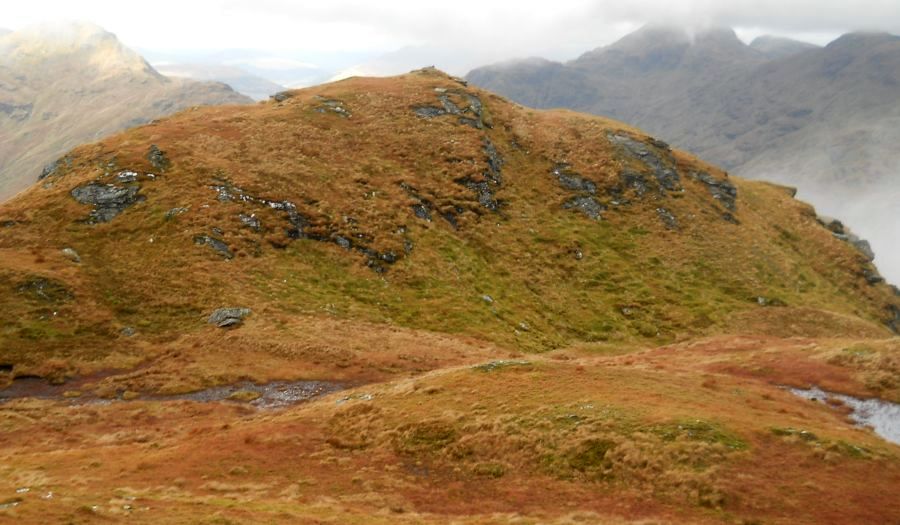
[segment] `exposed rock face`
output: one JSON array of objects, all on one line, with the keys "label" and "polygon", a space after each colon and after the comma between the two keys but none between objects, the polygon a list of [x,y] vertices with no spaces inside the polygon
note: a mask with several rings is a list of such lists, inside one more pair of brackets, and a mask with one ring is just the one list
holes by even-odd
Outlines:
[{"label": "exposed rock face", "polygon": [[562,206],[566,209],[574,209],[581,212],[590,218],[596,220],[601,218],[601,213],[607,210],[605,206],[597,202],[597,200],[590,196],[576,196],[565,202]]},{"label": "exposed rock face", "polygon": [[552,173],[558,180],[560,185],[565,189],[577,194],[564,202],[563,208],[578,210],[590,218],[596,220],[601,218],[601,213],[606,210],[606,206],[600,203],[595,197],[597,189],[596,184],[572,170],[570,165],[566,163],[557,163],[553,168]]},{"label": "exposed rock face", "polygon": [[138,202],[143,201],[144,197],[138,194],[140,187],[136,185],[131,185],[123,187],[107,184],[92,183],[74,189],[70,192],[73,198],[83,204],[93,205],[94,209],[90,215],[90,222],[109,222],[129,207]]},{"label": "exposed rock face", "polygon": [[627,156],[637,160],[645,165],[657,181],[660,191],[681,191],[680,178],[674,168],[674,159],[668,144],[658,140],[652,140],[650,144],[639,141],[622,133],[609,133],[607,136],[611,143],[618,145]]},{"label": "exposed rock face", "polygon": [[208,318],[208,323],[221,328],[224,328],[236,326],[242,323],[244,319],[252,313],[252,309],[241,307],[229,307],[215,310]]},{"label": "exposed rock face", "polygon": [[656,209],[658,215],[668,230],[678,230],[678,223],[676,218],[671,211],[663,207],[661,207]]},{"label": "exposed rock face", "polygon": [[221,240],[211,236],[203,234],[205,235],[199,235],[194,237],[194,243],[198,245],[205,245],[210,247],[221,255],[227,259],[232,259],[234,256],[229,247],[228,244]]},{"label": "exposed rock face", "polygon": [[54,175],[62,168],[69,168],[72,164],[72,160],[70,156],[66,156],[61,158],[46,165],[43,169],[37,180],[42,180],[52,175]]},{"label": "exposed rock face", "polygon": [[482,172],[482,180],[477,180],[468,176],[454,180],[458,183],[472,190],[476,193],[479,204],[491,211],[498,211],[502,205],[502,202],[496,198],[496,192],[502,184],[501,169],[504,161],[497,151],[490,139],[486,137],[483,140],[483,152],[485,153],[487,162],[487,169]]},{"label": "exposed rock face", "polygon": [[165,153],[159,149],[157,145],[154,144],[150,146],[147,156],[147,158],[154,169],[160,172],[164,172],[169,168],[171,164]]},{"label": "exposed rock face", "polygon": [[692,172],[690,176],[705,184],[712,197],[721,203],[728,211],[733,212],[736,210],[737,189],[728,181],[724,179],[720,180],[713,177],[708,173],[704,172]]}]

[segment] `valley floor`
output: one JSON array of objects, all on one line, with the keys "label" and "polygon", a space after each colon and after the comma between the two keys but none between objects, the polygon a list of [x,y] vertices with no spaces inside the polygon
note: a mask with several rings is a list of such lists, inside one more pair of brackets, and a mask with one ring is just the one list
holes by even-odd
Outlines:
[{"label": "valley floor", "polygon": [[[341,384],[341,390],[324,389],[313,400],[274,409],[252,403],[256,394],[232,395],[231,400],[150,396],[154,364],[85,382],[57,399],[19,398],[0,403],[0,523],[485,523],[892,523],[900,519],[900,447],[853,423],[845,406],[801,399],[783,387],[816,387],[852,395],[900,402],[900,339],[862,340],[721,336],[648,349],[585,345],[542,354],[521,354],[473,341],[422,333],[418,355],[412,334],[398,333],[392,350],[357,349],[349,362],[367,352],[370,373],[325,372],[317,379]],[[256,381],[312,378],[280,374],[252,376]]]}]

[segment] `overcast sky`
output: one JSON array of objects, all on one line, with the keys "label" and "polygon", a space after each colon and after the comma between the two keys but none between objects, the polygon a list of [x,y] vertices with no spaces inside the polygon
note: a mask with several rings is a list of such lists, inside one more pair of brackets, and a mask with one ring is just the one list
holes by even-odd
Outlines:
[{"label": "overcast sky", "polygon": [[480,63],[522,56],[542,56],[554,59],[571,59],[585,51],[609,43],[648,22],[679,22],[694,25],[730,25],[746,40],[763,33],[784,35],[823,44],[841,33],[853,30],[882,30],[900,34],[900,0],[617,0],[612,2],[592,0],[513,1],[463,0],[436,2],[417,0],[329,0],[307,1],[271,0],[158,0],[150,2],[84,0],[4,1],[0,26],[15,29],[52,20],[81,20],[96,23],[115,33],[128,46],[157,52],[208,51],[227,49],[254,49],[271,51],[275,57],[291,52],[294,60],[300,51],[312,54],[333,53],[373,57],[407,46],[430,46],[444,50],[446,55],[475,56]]}]

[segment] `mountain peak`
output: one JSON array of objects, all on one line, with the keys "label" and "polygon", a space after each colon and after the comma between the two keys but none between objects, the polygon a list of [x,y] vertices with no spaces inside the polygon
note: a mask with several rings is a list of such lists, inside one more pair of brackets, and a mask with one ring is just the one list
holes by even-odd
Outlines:
[{"label": "mountain peak", "polygon": [[140,55],[123,45],[114,34],[95,24],[83,22],[69,22],[35,25],[6,35],[0,47],[0,60],[5,62],[26,63],[40,63],[49,62],[65,57],[66,63],[79,63],[104,72],[119,72],[123,71],[157,74]]},{"label": "mountain peak", "polygon": [[843,35],[826,45],[826,49],[832,50],[837,49],[862,49],[872,47],[886,43],[894,42],[892,43],[900,42],[900,36],[895,35],[885,32],[851,32]]}]

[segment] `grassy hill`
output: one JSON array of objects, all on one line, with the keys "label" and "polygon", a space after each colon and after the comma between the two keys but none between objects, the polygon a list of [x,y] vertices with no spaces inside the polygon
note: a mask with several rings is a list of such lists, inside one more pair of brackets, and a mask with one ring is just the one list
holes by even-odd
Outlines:
[{"label": "grassy hill", "polygon": [[[662,520],[668,522],[797,522],[817,500],[816,519],[880,521],[898,512],[889,496],[900,482],[897,448],[820,406],[795,398],[776,385],[816,385],[851,394],[897,399],[896,291],[866,278],[873,269],[864,254],[834,236],[788,188],[734,177],[620,122],[571,112],[529,110],[428,68],[392,79],[356,78],[284,94],[266,104],[196,108],[70,151],[51,175],[0,208],[0,366],[13,386],[34,375],[59,383],[69,399],[120,398],[108,405],[22,398],[0,406],[0,456],[8,458],[0,491],[17,501],[10,512],[24,522],[48,516],[73,521],[125,516],[139,522],[339,522],[480,523]],[[242,404],[165,400],[165,396],[225,384],[302,379],[333,380],[349,390],[277,412],[255,411]],[[206,321],[220,307],[250,308],[242,323],[227,330]],[[888,492],[867,492],[859,480],[876,475]],[[59,494],[54,501],[36,497],[38,489]],[[12,493],[19,486],[35,487],[33,496]],[[837,494],[856,503],[840,506]]]}]

